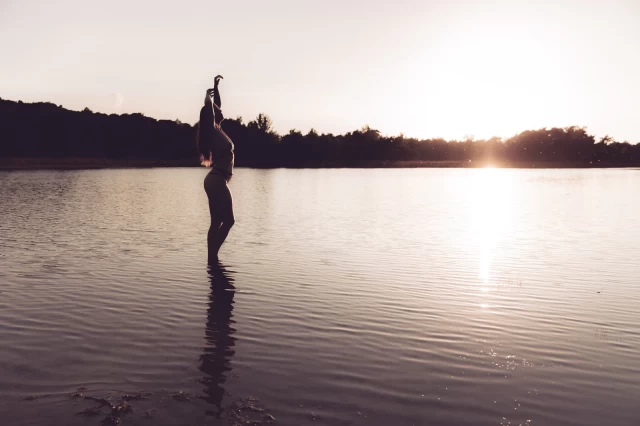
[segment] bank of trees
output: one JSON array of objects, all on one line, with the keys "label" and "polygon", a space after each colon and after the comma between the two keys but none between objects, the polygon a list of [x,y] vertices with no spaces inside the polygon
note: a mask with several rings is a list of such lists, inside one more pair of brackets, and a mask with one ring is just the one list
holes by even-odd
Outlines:
[{"label": "bank of trees", "polygon": [[[610,136],[597,140],[582,127],[574,127],[528,130],[507,139],[493,138],[486,140],[447,141],[442,139],[421,140],[402,136],[382,136],[379,131],[367,127],[342,135],[320,134],[313,130],[305,134],[293,129],[283,136],[276,133],[268,116],[260,114],[256,119],[245,124],[241,119],[226,119],[222,126],[236,144],[236,165],[241,166],[270,167],[341,166],[376,164],[392,165],[396,162],[414,162],[449,161],[471,163],[485,162],[522,164],[551,163],[588,166],[608,165],[619,166],[640,165],[640,145],[614,141]],[[194,140],[196,127],[179,121],[157,120],[138,114],[108,115],[85,110],[80,112],[68,110],[50,103],[38,103],[30,104],[0,99],[0,157],[75,158],[97,158],[137,160],[154,160],[184,164],[198,164]]]}]

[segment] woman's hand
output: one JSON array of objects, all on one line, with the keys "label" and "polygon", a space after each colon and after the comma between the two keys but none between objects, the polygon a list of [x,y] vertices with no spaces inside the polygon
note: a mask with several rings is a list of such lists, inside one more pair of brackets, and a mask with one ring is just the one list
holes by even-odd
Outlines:
[{"label": "woman's hand", "polygon": [[205,97],[205,105],[209,105],[212,104],[212,100],[214,89],[207,89]]},{"label": "woman's hand", "polygon": [[215,86],[218,86],[220,80],[224,78],[220,75],[217,75],[215,78],[214,82]]}]

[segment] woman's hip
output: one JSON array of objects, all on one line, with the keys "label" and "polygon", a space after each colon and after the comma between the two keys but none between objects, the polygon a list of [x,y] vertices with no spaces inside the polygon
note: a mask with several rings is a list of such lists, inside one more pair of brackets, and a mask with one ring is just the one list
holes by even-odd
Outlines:
[{"label": "woman's hip", "polygon": [[225,195],[230,192],[225,177],[220,174],[211,172],[205,177],[204,184],[204,188],[207,194],[210,198],[219,195]]}]

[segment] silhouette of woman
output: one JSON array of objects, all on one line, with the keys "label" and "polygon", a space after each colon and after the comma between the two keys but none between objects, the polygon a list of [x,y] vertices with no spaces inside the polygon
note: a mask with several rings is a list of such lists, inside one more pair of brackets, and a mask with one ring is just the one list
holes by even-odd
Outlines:
[{"label": "silhouette of woman", "polygon": [[207,312],[207,321],[205,330],[206,344],[200,357],[200,369],[204,375],[200,382],[205,386],[203,400],[214,406],[216,409],[206,413],[212,415],[219,418],[223,412],[222,401],[225,394],[224,384],[231,369],[230,362],[235,352],[233,348],[235,343],[232,315],[235,289],[231,272],[217,262],[209,262],[208,272],[211,285],[211,290]]},{"label": "silhouette of woman", "polygon": [[231,140],[221,128],[221,124],[224,119],[221,108],[221,100],[218,85],[223,76],[217,75],[215,79],[214,88],[207,90],[203,106],[200,112],[200,117],[196,139],[202,165],[212,168],[205,178],[204,187],[208,197],[211,221],[207,239],[209,260],[213,261],[217,260],[219,251],[235,221],[234,217],[232,195],[227,184],[232,177],[234,162],[234,146]]}]

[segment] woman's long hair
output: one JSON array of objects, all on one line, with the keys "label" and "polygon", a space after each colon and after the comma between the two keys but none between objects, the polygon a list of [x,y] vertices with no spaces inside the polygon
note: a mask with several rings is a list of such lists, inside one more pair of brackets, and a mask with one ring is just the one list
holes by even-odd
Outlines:
[{"label": "woman's long hair", "polygon": [[201,108],[199,122],[196,128],[196,144],[200,159],[202,165],[207,167],[211,165],[212,160],[213,142],[214,133],[213,135],[214,118],[212,106],[211,106],[210,102]]}]

